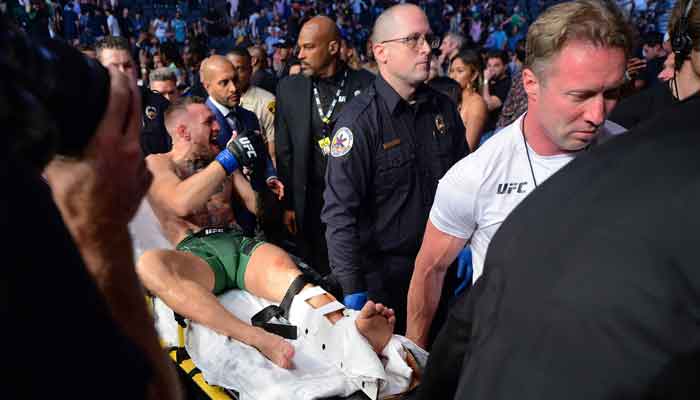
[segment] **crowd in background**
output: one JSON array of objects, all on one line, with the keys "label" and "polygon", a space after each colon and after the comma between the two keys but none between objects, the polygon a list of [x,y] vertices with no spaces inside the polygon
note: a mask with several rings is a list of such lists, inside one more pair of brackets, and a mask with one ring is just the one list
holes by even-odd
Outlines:
[{"label": "crowd in background", "polygon": [[[374,22],[381,12],[397,2],[393,0],[345,0],[334,2],[319,0],[159,0],[153,1],[121,0],[1,0],[0,7],[32,36],[62,39],[94,58],[96,44],[105,37],[118,36],[128,39],[140,86],[157,91],[171,102],[181,95],[208,97],[200,81],[200,65],[205,58],[213,54],[226,54],[233,49],[247,49],[251,56],[252,71],[251,84],[276,94],[278,80],[301,71],[296,44],[302,24],[314,15],[328,15],[334,20],[342,38],[341,60],[354,70],[364,69],[376,74],[377,68],[369,49],[369,39]],[[525,60],[525,37],[529,26],[544,9],[558,0],[418,0],[417,4],[426,12],[432,31],[442,40],[435,50],[428,84],[447,94],[456,102],[467,131],[466,136],[471,151],[524,112],[528,102],[518,73]],[[638,41],[635,53],[628,63],[624,96],[640,91],[658,81],[671,79],[667,56],[672,54],[666,33],[671,0],[617,0],[618,4],[636,28]],[[278,221],[270,229],[274,231],[285,231]],[[275,233],[267,232],[267,238],[274,237]],[[175,85],[168,83],[174,75]]]},{"label": "crowd in background", "polygon": [[[81,49],[89,49],[103,36],[121,36],[129,39],[134,47],[134,57],[140,62],[141,79],[147,80],[149,71],[165,64],[176,71],[181,90],[194,84],[190,68],[194,52],[194,62],[212,53],[224,53],[236,46],[259,46],[265,50],[269,67],[279,77],[287,73],[285,66],[293,64],[293,52],[284,50],[293,47],[303,21],[314,15],[328,15],[334,18],[345,41],[348,64],[356,68],[372,66],[372,60],[366,49],[372,25],[379,14],[395,1],[389,0],[298,1],[294,0],[190,0],[186,1],[86,0],[59,1],[43,0],[3,0],[0,4],[26,31],[37,36],[62,38]],[[461,35],[461,46],[485,51],[499,49],[507,52],[511,73],[517,69],[513,60],[518,42],[524,39],[529,24],[545,8],[558,0],[480,0],[460,1],[418,0],[418,4],[424,9],[435,33],[443,38],[448,33]],[[665,32],[672,0],[617,0],[619,4],[635,24],[640,36]]]},{"label": "crowd in background", "polygon": [[[126,86],[126,79],[113,70],[133,72],[139,87],[128,94],[142,98],[141,148],[145,156],[151,155],[148,167],[152,174],[178,178],[164,183],[195,181],[213,189],[212,199],[227,187],[223,182],[234,173],[247,175],[250,185],[243,179],[246,197],[232,198],[231,212],[236,214],[233,220],[242,228],[241,241],[252,239],[277,245],[310,263],[325,278],[348,270],[345,281],[339,282],[345,308],[361,309],[369,299],[374,301],[377,288],[387,291],[387,302],[402,313],[402,325],[395,330],[422,346],[431,344],[435,337],[426,337],[434,317],[439,328],[446,319],[446,334],[442,334],[426,370],[433,374],[423,382],[434,382],[425,393],[443,386],[438,378],[468,367],[455,366],[449,358],[462,362],[464,348],[452,344],[469,342],[472,327],[454,316],[466,316],[474,325],[475,338],[481,340],[492,327],[476,323],[491,304],[500,304],[501,291],[514,284],[529,287],[517,279],[517,272],[539,271],[542,276],[531,281],[538,285],[552,276],[538,256],[527,256],[527,250],[538,248],[544,244],[553,247],[549,254],[559,252],[557,241],[535,236],[558,231],[574,209],[579,211],[582,222],[597,214],[601,227],[587,231],[570,229],[571,233],[581,234],[581,240],[602,240],[596,234],[602,231],[620,232],[620,243],[634,242],[629,232],[637,233],[636,227],[604,226],[609,222],[597,212],[607,212],[637,201],[652,199],[651,206],[633,207],[636,222],[644,223],[650,237],[655,238],[657,227],[663,225],[656,220],[637,217],[667,202],[668,198],[656,199],[650,195],[654,189],[628,182],[627,176],[637,173],[654,184],[654,171],[635,172],[631,165],[641,169],[647,163],[627,164],[628,170],[612,171],[614,179],[606,181],[594,170],[584,179],[559,180],[569,186],[591,181],[595,186],[614,181],[610,189],[625,181],[630,187],[615,193],[625,197],[625,201],[598,208],[597,200],[615,198],[601,196],[568,207],[557,218],[551,218],[549,229],[530,229],[543,221],[532,218],[518,231],[511,225],[499,244],[504,247],[505,238],[529,239],[531,244],[518,251],[488,251],[514,258],[499,266],[497,258],[489,267],[503,269],[480,280],[480,285],[471,287],[484,269],[484,254],[501,223],[529,191],[523,189],[532,183],[533,190],[552,174],[569,163],[578,153],[583,160],[575,166],[602,154],[609,158],[603,165],[607,167],[618,164],[611,161],[616,154],[597,152],[592,141],[584,147],[572,148],[564,137],[548,137],[564,131],[564,119],[581,120],[596,129],[589,132],[572,129],[573,134],[587,137],[601,133],[616,135],[664,112],[670,121],[675,114],[665,112],[678,103],[686,102],[683,110],[689,115],[700,87],[697,64],[698,60],[698,6],[689,2],[683,15],[676,4],[672,25],[676,33],[669,35],[669,14],[677,0],[615,0],[635,32],[630,35],[615,6],[615,26],[626,34],[610,29],[611,43],[596,46],[601,42],[594,38],[588,43],[576,36],[547,56],[541,72],[526,61],[539,57],[531,48],[533,41],[545,48],[553,34],[545,29],[545,23],[535,22],[540,13],[560,0],[409,0],[421,8],[409,5],[404,18],[420,12],[418,31],[399,33],[376,28],[380,35],[373,35],[372,26],[381,27],[382,13],[403,0],[342,0],[335,2],[320,0],[160,0],[154,1],[116,0],[0,0],[0,14],[9,15],[20,28],[35,39],[52,38],[67,42],[88,56],[111,68],[113,86]],[[572,293],[585,286],[578,283],[589,279],[604,279],[609,271],[620,272],[597,259],[599,253],[614,266],[636,267],[647,264],[656,269],[656,260],[643,253],[640,263],[631,262],[616,254],[617,248],[607,248],[608,243],[577,247],[578,240],[567,240],[572,261],[562,258],[561,265],[582,265],[599,268],[606,273],[590,273],[588,269],[577,269],[581,279],[570,279]],[[195,154],[191,132],[195,132],[197,140],[203,139],[207,150],[220,151],[214,160],[186,159],[189,175],[175,168],[175,162],[164,162],[179,147]],[[159,259],[149,265],[142,257],[138,265],[139,279],[143,283],[144,270],[153,273],[151,283],[163,281],[162,277],[180,267],[180,263],[167,263]],[[685,224],[685,202],[679,207],[672,207],[673,219],[683,229],[668,229],[675,235],[669,243],[683,243],[692,236]],[[582,343],[588,343],[587,331],[565,323],[574,313],[564,310],[565,316],[560,319],[567,335],[580,336]],[[421,72],[403,96],[398,93],[410,71],[411,61],[420,66]],[[438,184],[442,184],[442,207],[451,218],[444,218],[442,228],[433,213],[441,204],[431,196],[436,196]],[[663,196],[671,196],[671,179],[677,171],[671,169],[660,171],[658,180],[669,187],[661,191]],[[647,297],[646,286],[599,285],[617,296],[620,289],[636,291]],[[351,184],[352,179],[382,171],[381,178],[371,185]],[[373,287],[348,288],[350,272],[360,275],[359,282],[382,283]],[[517,329],[500,328],[505,337],[513,333],[518,336],[503,341],[509,345],[522,339],[517,330],[527,327],[520,323]],[[451,240],[449,249],[440,257],[430,253],[442,239]],[[548,87],[574,87],[578,77],[592,90],[544,90]],[[655,148],[646,153],[635,153],[638,158],[656,162],[660,170],[665,166],[655,157]],[[558,196],[557,201],[597,192],[589,187],[577,193],[580,187],[566,189],[577,196]],[[178,209],[175,218],[193,216],[199,207],[188,203],[185,211]],[[221,180],[205,179],[203,162],[221,166],[209,170]],[[249,258],[254,247],[236,243],[235,251]],[[522,290],[524,300],[535,300],[535,308],[550,304]],[[676,334],[683,329],[667,329],[667,320],[658,320],[659,332]],[[500,220],[492,224],[492,209],[480,208],[482,204],[497,205]],[[394,108],[385,111],[378,99],[383,96],[394,100]],[[347,109],[335,110],[344,118],[334,127],[339,119],[332,119],[336,104],[348,102]],[[566,340],[558,340],[566,351],[585,351]],[[378,129],[388,126],[387,121],[403,123],[407,129]],[[367,159],[373,162],[351,164],[348,155],[354,143],[354,161]],[[130,180],[130,170],[113,169],[126,182]],[[496,179],[486,182],[472,178],[482,172]],[[162,198],[169,201],[186,191],[173,190]],[[471,261],[472,249],[480,258],[480,271],[472,267],[477,264]],[[361,112],[354,108],[361,101],[375,101]],[[203,123],[191,115],[193,108],[207,117]],[[478,229],[482,229],[480,247],[476,248],[473,240]],[[557,356],[566,355],[552,344],[545,347]],[[596,296],[570,296],[577,301],[597,300]],[[188,303],[201,300],[202,296],[179,296]],[[619,139],[617,148],[623,156],[636,148],[623,148]],[[604,374],[605,370],[587,366],[586,373]],[[647,302],[627,299],[632,307],[646,306]],[[456,278],[446,273],[449,265],[457,265]],[[433,299],[435,303],[427,318],[424,305]],[[144,138],[157,139],[150,150],[146,148]],[[314,47],[329,49],[338,44],[340,51],[314,51]],[[697,166],[693,156],[684,155],[689,161],[690,169]],[[602,250],[580,254],[580,248],[597,248]],[[532,262],[532,268],[505,268],[511,265],[521,266]],[[204,229],[191,236],[209,235],[206,223]],[[542,208],[548,212],[553,206],[550,198]],[[449,295],[443,304],[437,304],[441,293]],[[625,366],[632,368],[640,364],[625,359]],[[675,159],[670,151],[665,154],[670,165]],[[511,195],[510,200],[503,201],[492,196]],[[473,295],[459,297],[466,286]],[[371,263],[377,264],[376,271],[364,271]],[[189,117],[172,117],[172,109]],[[531,317],[549,318],[550,314],[542,312]],[[636,334],[640,330],[638,326],[630,326],[628,331]],[[443,313],[445,307],[451,307],[451,319]],[[384,202],[375,201],[375,192],[380,192]],[[673,246],[671,254],[687,255]],[[189,249],[178,249],[174,252],[196,254]],[[154,168],[154,159],[168,168]],[[530,327],[545,326],[557,318],[542,324],[531,323]],[[601,358],[618,354],[601,351]],[[693,22],[690,27],[681,27],[688,18]],[[447,219],[459,222],[460,226],[444,223]],[[683,342],[669,336],[668,344]],[[369,245],[360,242],[371,236],[373,242]],[[207,274],[205,280],[219,284],[215,275],[211,280]],[[461,267],[470,263],[471,272],[465,272]],[[190,233],[185,240],[171,240],[173,244],[187,242]],[[482,143],[495,136],[492,140],[475,153]],[[665,135],[655,135],[654,140],[665,140]],[[586,303],[582,308],[586,318],[589,314]],[[483,197],[457,197],[476,193]],[[376,146],[363,144],[369,137]],[[623,283],[634,274],[625,272]],[[167,130],[164,115],[171,116]],[[382,52],[393,45],[396,52]],[[659,281],[654,274],[649,273],[656,285]],[[457,215],[453,210],[473,212]],[[164,179],[154,179],[162,188]],[[541,335],[532,339],[541,345]],[[539,370],[524,365],[527,372]],[[150,292],[159,295],[154,289],[144,284]],[[466,201],[473,201],[474,207],[465,206]],[[348,226],[359,229],[348,234]],[[512,320],[517,324],[524,312]],[[259,137],[262,141],[251,144],[251,140]],[[214,275],[215,269],[201,268]],[[273,363],[281,364],[262,351]],[[483,360],[495,360],[485,353]],[[500,366],[494,363],[494,371],[501,371]],[[576,377],[585,375],[566,370]],[[300,103],[311,107],[296,109]],[[357,251],[361,256],[340,250]],[[663,306],[676,303],[663,300]],[[513,274],[506,285],[506,274]],[[546,192],[544,187],[533,196]],[[636,254],[636,248],[624,249]],[[677,295],[673,289],[663,292]],[[134,299],[142,300],[140,291]],[[167,289],[178,285],[161,285]],[[415,326],[427,325],[422,331]],[[520,376],[504,373],[503,377]],[[298,243],[304,243],[311,249],[306,249]],[[568,382],[553,380],[565,386]],[[470,360],[475,366],[480,359]],[[594,209],[583,213],[584,207]],[[447,168],[454,173],[446,176]],[[311,152],[299,151],[311,147]],[[310,257],[312,253],[325,257]],[[171,274],[179,279],[183,274]],[[435,91],[443,92],[450,100]],[[253,227],[243,226],[250,221]],[[472,158],[463,156],[473,152]],[[509,298],[513,305],[521,305]],[[122,247],[118,254],[125,255]],[[433,135],[420,135],[432,131]],[[630,43],[634,46],[629,55]],[[543,290],[531,293],[548,293]],[[667,150],[663,144],[658,149]],[[385,133],[396,137],[384,137]],[[529,177],[521,182],[521,176]],[[520,381],[511,387],[519,387]]]}]

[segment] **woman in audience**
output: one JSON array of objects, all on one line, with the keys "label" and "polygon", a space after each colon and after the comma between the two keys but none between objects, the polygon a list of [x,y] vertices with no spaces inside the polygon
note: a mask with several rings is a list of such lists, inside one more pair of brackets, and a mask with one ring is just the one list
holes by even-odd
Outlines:
[{"label": "woman in audience", "polygon": [[458,82],[462,90],[461,102],[457,105],[466,130],[465,135],[471,151],[475,151],[480,141],[486,121],[488,117],[488,110],[486,104],[480,94],[481,71],[483,70],[481,58],[477,52],[472,50],[462,50],[452,58],[449,70],[449,77]]}]

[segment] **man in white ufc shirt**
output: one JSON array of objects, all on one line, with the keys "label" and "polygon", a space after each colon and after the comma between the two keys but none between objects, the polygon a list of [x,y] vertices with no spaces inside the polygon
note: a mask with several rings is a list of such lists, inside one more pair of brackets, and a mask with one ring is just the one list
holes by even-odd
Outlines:
[{"label": "man in white ufc shirt", "polygon": [[[469,241],[473,252],[474,282],[481,275],[489,242],[510,212],[539,185],[574,158],[576,154],[622,130],[605,119],[617,102],[631,41],[627,26],[621,26],[615,15],[596,23],[606,25],[598,30],[573,29],[550,33],[552,22],[547,15],[534,23],[528,33],[527,61],[523,68],[523,85],[528,97],[528,112],[501,131],[476,151],[453,166],[440,182],[415,266],[408,295],[408,323],[406,336],[425,348],[447,269]],[[583,0],[575,3],[584,3],[596,13],[601,8],[592,1]],[[563,36],[553,41],[552,35]]]}]

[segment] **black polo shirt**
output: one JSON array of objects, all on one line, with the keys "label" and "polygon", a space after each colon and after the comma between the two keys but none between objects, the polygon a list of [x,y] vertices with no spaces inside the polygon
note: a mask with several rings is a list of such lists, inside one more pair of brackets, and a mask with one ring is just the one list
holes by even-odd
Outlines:
[{"label": "black polo shirt", "polygon": [[160,94],[144,86],[140,88],[142,99],[142,108],[143,106],[141,137],[141,144],[142,150],[145,156],[156,153],[165,153],[170,151],[172,144],[170,136],[165,128],[164,117],[164,113],[170,104],[168,100]]},{"label": "black polo shirt", "polygon": [[504,104],[508,95],[511,85],[511,76],[509,72],[501,79],[491,79],[489,82],[489,91],[491,95],[498,97],[501,101],[501,106],[489,112],[487,123],[485,127],[485,132],[494,130]]}]

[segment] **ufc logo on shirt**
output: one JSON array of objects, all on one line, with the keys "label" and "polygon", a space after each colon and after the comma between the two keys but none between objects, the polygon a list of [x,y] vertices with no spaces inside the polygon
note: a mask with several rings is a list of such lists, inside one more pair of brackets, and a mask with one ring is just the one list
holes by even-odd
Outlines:
[{"label": "ufc logo on shirt", "polygon": [[257,157],[257,154],[252,144],[249,139],[250,138],[244,137],[240,137],[239,141],[242,145],[245,150],[246,148],[246,153],[248,157],[255,158]]},{"label": "ufc logo on shirt", "polygon": [[511,194],[514,190],[518,193],[527,193],[523,188],[528,182],[521,182],[519,183],[506,183],[498,184],[497,194]]}]

